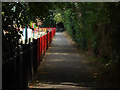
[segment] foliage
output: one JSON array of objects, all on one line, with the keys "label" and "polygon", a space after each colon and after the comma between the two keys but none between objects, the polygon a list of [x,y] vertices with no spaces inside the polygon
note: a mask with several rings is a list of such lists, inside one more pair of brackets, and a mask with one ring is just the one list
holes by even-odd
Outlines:
[{"label": "foliage", "polygon": [[57,24],[58,23],[62,21],[66,30],[70,35],[73,39],[75,41],[76,41],[83,50],[92,49],[96,55],[98,55],[104,58],[104,60],[111,60],[111,59],[115,60],[115,59],[119,60],[120,58],[119,54],[120,52],[120,41],[119,37],[120,31],[120,24],[119,26],[120,20],[120,3],[114,3],[98,2],[94,3],[90,2],[79,2],[81,3],[76,2],[72,2],[56,3],[57,2],[47,3],[43,2],[39,3],[27,3],[23,2],[13,3],[9,2],[8,4],[7,2],[2,4],[2,27],[3,31],[7,31],[10,33],[4,34],[3,32],[3,51],[7,51],[16,47],[18,44],[19,37],[18,32],[13,26],[16,22],[16,26],[18,27],[21,25],[30,24],[31,21],[36,23],[36,18],[41,20],[44,24],[42,25],[45,27],[55,26],[55,22],[53,21],[53,17]]},{"label": "foliage", "polygon": [[[63,5],[59,4],[57,9],[58,9],[56,13],[61,13],[64,26],[67,31],[73,39],[73,40],[77,42],[81,48],[82,49],[92,49],[96,55],[97,55],[101,56],[104,60],[109,62],[111,59],[115,60],[115,59],[119,60],[120,58],[119,54],[120,52],[120,41],[119,37],[120,33],[120,27],[119,23],[120,19],[120,11],[119,13],[120,7],[120,3],[112,3],[98,2],[94,3],[88,2],[74,3],[70,2],[72,3],[64,3],[64,5]],[[61,7],[59,6],[61,5]]]},{"label": "foliage", "polygon": [[55,15],[54,20],[57,22],[55,23],[59,23],[62,22],[62,18],[61,13],[59,13]]},{"label": "foliage", "polygon": [[13,3],[9,2],[8,4],[8,2],[4,2],[3,4],[2,2],[2,30],[3,28],[2,33],[3,35],[1,36],[3,37],[2,40],[3,48],[3,52],[5,52],[16,48],[17,45],[18,47],[18,41],[20,37],[18,34],[19,28],[17,31],[16,27],[20,27],[20,25],[27,24],[29,21],[30,20],[28,16],[27,15],[28,9],[25,8],[28,7],[28,4],[23,2]]},{"label": "foliage", "polygon": [[[29,24],[31,24],[31,22],[37,23],[36,22],[36,20],[37,18],[42,20],[43,21],[43,18],[47,19],[48,17],[48,20],[43,22],[45,23],[47,22],[49,25],[49,27],[52,23],[50,22],[52,22],[51,17],[49,19],[50,13],[49,9],[52,9],[53,5],[53,3],[47,3],[43,2],[39,3],[35,2],[37,3],[29,2],[30,3],[26,2],[3,2],[2,5],[2,34],[4,35],[2,35],[3,53],[8,51],[11,50],[15,49],[18,45],[19,44],[18,41],[20,37],[18,34],[19,29],[16,29],[17,27],[20,28],[20,24],[22,26]],[[49,20],[51,21],[48,21]]]}]

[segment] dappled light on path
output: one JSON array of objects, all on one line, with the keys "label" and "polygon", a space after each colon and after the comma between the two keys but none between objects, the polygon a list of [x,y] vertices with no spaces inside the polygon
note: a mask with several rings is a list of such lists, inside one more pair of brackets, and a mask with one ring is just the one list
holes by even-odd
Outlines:
[{"label": "dappled light on path", "polygon": [[74,47],[71,43],[71,41],[66,38],[63,34],[64,33],[56,33],[56,35],[53,40],[44,58],[41,63],[38,71],[32,83],[29,87],[30,88],[81,88],[88,87],[92,88],[93,87],[95,88],[104,87],[104,82],[100,82],[100,73],[99,73],[91,66],[88,63],[80,54],[79,52],[78,54],[78,49]]}]

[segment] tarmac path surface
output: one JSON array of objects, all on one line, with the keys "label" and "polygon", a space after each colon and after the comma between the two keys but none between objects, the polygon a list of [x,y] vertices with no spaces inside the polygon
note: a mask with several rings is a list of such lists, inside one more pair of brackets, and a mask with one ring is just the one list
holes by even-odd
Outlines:
[{"label": "tarmac path surface", "polygon": [[[101,83],[97,81],[98,77],[97,79],[98,72],[95,71],[87,62],[78,52],[78,49],[73,45],[71,39],[70,41],[67,37],[66,38],[62,32],[56,32],[56,34],[52,41],[50,46],[46,54],[39,67],[39,69],[33,81],[33,85],[29,86],[29,88],[47,88],[48,89],[53,88],[50,90],[56,89],[54,88],[75,88],[73,89],[88,87],[94,87],[96,88],[103,87]],[[67,89],[69,90],[71,89]]]}]

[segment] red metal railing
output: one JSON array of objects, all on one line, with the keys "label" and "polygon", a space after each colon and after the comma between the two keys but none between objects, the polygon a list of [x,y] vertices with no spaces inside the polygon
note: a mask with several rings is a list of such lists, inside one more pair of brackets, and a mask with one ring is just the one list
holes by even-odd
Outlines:
[{"label": "red metal railing", "polygon": [[46,28],[49,32],[43,36],[37,39],[37,56],[38,66],[40,64],[41,60],[46,53],[46,51],[48,48],[55,34],[56,30],[56,28]]}]

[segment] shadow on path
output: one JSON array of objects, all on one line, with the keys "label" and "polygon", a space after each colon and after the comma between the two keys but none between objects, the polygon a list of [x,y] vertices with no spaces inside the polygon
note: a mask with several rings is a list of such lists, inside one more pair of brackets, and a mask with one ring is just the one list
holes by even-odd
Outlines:
[{"label": "shadow on path", "polygon": [[[58,34],[57,32],[45,56],[43,60],[40,65],[39,69],[33,81],[33,82],[29,88],[40,88],[44,89],[49,88],[49,89],[52,88],[51,90],[57,89],[58,88],[74,88],[75,90],[82,88],[89,87],[89,89],[84,89],[86,90],[97,90],[94,88],[97,88],[104,87],[100,81],[99,83],[99,73],[94,70],[93,69],[86,61],[86,60],[83,59],[79,53],[76,52],[78,51],[71,43],[71,41],[66,38],[63,34],[64,33],[59,32]],[[33,90],[35,89],[31,89]],[[61,89],[63,90],[65,89]],[[84,90],[83,88],[82,90]],[[90,88],[91,86],[91,89]]]}]

